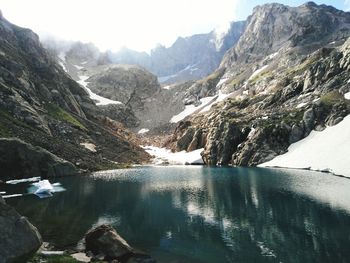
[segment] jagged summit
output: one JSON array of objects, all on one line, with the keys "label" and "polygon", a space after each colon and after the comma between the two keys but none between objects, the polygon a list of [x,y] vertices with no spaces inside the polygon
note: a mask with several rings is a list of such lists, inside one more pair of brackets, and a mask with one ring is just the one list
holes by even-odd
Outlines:
[{"label": "jagged summit", "polygon": [[350,14],[325,5],[318,5],[312,2],[296,7],[291,7],[276,3],[263,5],[254,8],[253,14],[248,19],[245,31],[235,46],[226,55],[220,67],[229,67],[241,61],[253,61],[258,57],[262,57],[280,50],[296,47],[310,46],[319,47],[333,41],[341,40],[347,37],[350,30]]}]

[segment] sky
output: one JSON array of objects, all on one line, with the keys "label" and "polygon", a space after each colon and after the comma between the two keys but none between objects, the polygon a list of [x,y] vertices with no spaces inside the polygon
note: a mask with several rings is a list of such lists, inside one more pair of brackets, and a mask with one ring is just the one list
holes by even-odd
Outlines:
[{"label": "sky", "polygon": [[[139,51],[148,51],[159,44],[169,46],[180,36],[184,37],[201,33],[207,33],[216,28],[221,32],[226,29],[230,21],[245,20],[251,13],[254,6],[260,5],[271,1],[257,0],[126,0],[4,0],[0,0],[0,8],[4,16],[11,22],[20,26],[30,28],[41,36],[50,35],[66,40],[92,42],[103,51],[109,49],[117,52],[122,46]],[[350,10],[350,0],[333,0],[319,1],[315,0],[316,4],[328,4],[342,10]],[[301,5],[307,0],[271,0],[292,6]]]}]

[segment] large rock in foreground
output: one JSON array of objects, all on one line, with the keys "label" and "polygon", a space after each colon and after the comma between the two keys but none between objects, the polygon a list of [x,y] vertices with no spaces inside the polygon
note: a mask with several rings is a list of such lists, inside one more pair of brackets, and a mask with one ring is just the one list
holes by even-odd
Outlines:
[{"label": "large rock in foreground", "polygon": [[127,263],[135,262],[144,263],[153,263],[157,262],[148,255],[138,252],[133,248],[109,225],[102,225],[88,232],[85,237],[86,246],[86,250],[91,252],[97,256],[102,256],[105,261],[118,260],[118,262]]},{"label": "large rock in foreground", "polygon": [[7,173],[2,173],[0,179],[4,181],[10,179],[18,179],[39,176],[43,178],[72,175],[77,174],[77,170],[73,164],[60,158],[44,149],[40,147],[35,147],[18,139],[12,138],[0,138],[0,167]]},{"label": "large rock in foreground", "polygon": [[0,194],[0,259],[0,263],[17,262],[27,262],[26,260],[32,256],[40,247],[42,243],[42,240],[40,235],[36,228],[24,217],[18,214],[15,209],[7,205],[3,199]]}]

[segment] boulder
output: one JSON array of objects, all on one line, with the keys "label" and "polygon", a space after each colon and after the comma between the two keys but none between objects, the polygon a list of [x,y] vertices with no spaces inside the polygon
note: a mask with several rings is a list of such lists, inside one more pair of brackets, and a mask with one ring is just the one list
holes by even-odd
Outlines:
[{"label": "boulder", "polygon": [[41,237],[38,231],[27,219],[16,212],[14,208],[8,206],[0,195],[0,259],[0,263],[15,262],[26,262],[40,247],[42,243]]},{"label": "boulder", "polygon": [[18,179],[33,177],[38,176],[45,178],[60,176],[74,175],[77,174],[77,170],[73,164],[60,158],[44,149],[39,147],[35,147],[16,138],[0,138],[0,166],[4,172],[1,176],[1,180]]},{"label": "boulder", "polygon": [[108,225],[102,225],[93,229],[86,234],[85,238],[86,248],[86,253],[90,252],[94,255],[99,258],[102,256],[103,259],[108,261],[117,260],[122,263],[130,262],[149,263],[155,263],[156,261],[148,255],[138,252],[127,243],[116,231],[112,226]]}]

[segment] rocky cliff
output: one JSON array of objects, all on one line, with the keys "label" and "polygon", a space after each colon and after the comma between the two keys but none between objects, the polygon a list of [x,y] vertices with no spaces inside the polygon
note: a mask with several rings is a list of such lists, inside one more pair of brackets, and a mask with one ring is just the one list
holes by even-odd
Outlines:
[{"label": "rocky cliff", "polygon": [[317,5],[311,2],[294,8],[278,4],[269,4],[255,8],[253,14],[248,18],[246,28],[236,46],[227,52],[218,70],[208,78],[196,83],[196,89],[219,93],[223,99],[211,104],[210,110],[200,112],[181,122],[178,126],[173,137],[167,144],[175,150],[192,150],[204,147],[203,160],[209,165],[228,164],[245,166],[259,164],[285,152],[290,144],[307,136],[312,129],[321,130],[327,126],[337,124],[349,113],[350,103],[343,95],[349,91],[349,58],[350,14],[325,5]]},{"label": "rocky cliff", "polygon": [[[21,28],[10,23],[1,16],[0,24],[0,137],[16,137],[34,145],[38,145],[84,169],[96,169],[111,166],[116,162],[140,162],[147,159],[148,155],[140,148],[127,141],[122,135],[111,128],[104,125],[106,119],[92,101],[87,92],[70,77],[47,51],[42,47],[36,34],[28,29]],[[95,145],[97,150],[92,151],[85,147],[87,143]]]}]

